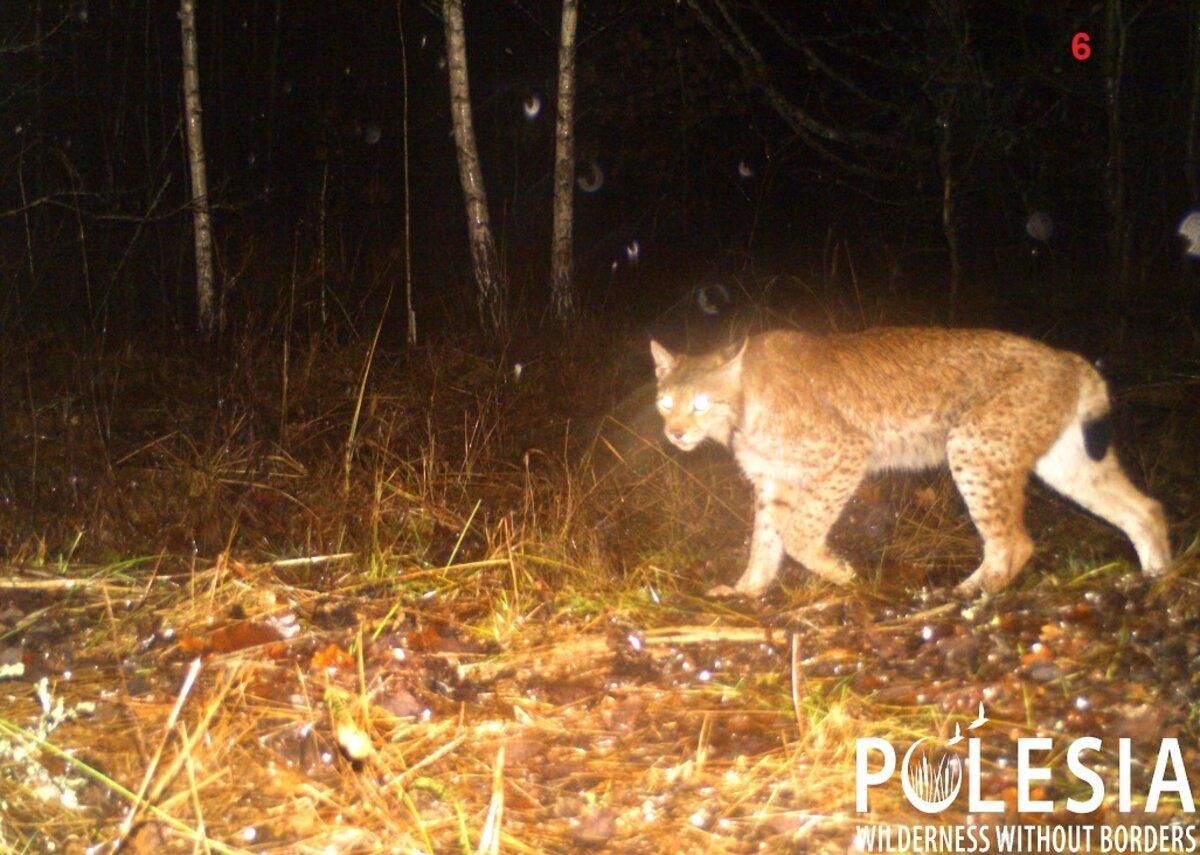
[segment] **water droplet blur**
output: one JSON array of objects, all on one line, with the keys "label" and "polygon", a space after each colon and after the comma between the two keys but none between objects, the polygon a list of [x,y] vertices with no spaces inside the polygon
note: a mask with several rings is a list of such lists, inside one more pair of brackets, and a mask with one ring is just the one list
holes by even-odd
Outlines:
[{"label": "water droplet blur", "polygon": [[1184,250],[1187,255],[1194,257],[1200,257],[1200,210],[1194,210],[1187,214],[1178,226],[1177,233],[1184,238],[1185,245]]},{"label": "water droplet blur", "polygon": [[1054,233],[1054,224],[1052,219],[1047,213],[1036,211],[1030,214],[1026,223],[1026,232],[1034,240],[1045,243],[1050,240]]}]

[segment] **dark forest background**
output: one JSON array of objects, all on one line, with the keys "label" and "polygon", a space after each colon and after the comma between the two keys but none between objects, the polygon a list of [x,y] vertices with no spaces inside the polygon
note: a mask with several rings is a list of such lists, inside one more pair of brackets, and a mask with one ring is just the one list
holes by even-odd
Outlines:
[{"label": "dark forest background", "polygon": [[[579,36],[577,155],[585,184],[576,197],[576,272],[583,305],[593,317],[621,314],[646,323],[705,281],[736,283],[751,292],[783,273],[820,285],[822,299],[861,301],[868,295],[929,307],[924,317],[1017,326],[1080,313],[1105,323],[1135,317],[1178,320],[1197,310],[1196,277],[1175,229],[1200,196],[1200,4],[1185,2],[963,2],[959,0],[787,3],[758,0],[583,0]],[[199,6],[201,81],[222,303],[227,324],[254,324],[293,300],[299,324],[335,324],[375,317],[404,272],[402,75],[408,73],[414,288],[423,337],[475,324],[461,195],[450,131],[443,31],[435,3],[203,0]],[[3,0],[0,13],[0,319],[7,328],[45,325],[170,337],[193,325],[193,269],[185,155],[182,143],[178,4],[161,0]],[[512,282],[514,314],[532,325],[546,320],[558,4],[549,0],[477,0],[466,7],[473,108],[497,241]],[[1071,40],[1088,33],[1090,56],[1076,60]],[[401,62],[402,20],[408,69]]]}]

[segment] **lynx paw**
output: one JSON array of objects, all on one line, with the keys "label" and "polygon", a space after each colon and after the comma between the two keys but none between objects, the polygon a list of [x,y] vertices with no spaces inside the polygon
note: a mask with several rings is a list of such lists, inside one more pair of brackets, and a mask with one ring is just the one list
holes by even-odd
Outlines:
[{"label": "lynx paw", "polygon": [[851,565],[845,560],[835,554],[826,546],[822,545],[810,548],[799,553],[799,560],[802,565],[815,575],[827,581],[841,585],[849,584],[855,577],[855,573]]},{"label": "lynx paw", "polygon": [[707,597],[720,599],[723,598],[731,598],[739,595],[735,588],[728,585],[722,584],[710,588],[706,593]]},{"label": "lynx paw", "polygon": [[979,584],[972,577],[965,580],[955,587],[953,591],[956,595],[970,599],[974,598],[982,592]]},{"label": "lynx paw", "polygon": [[706,592],[706,596],[717,599],[740,598],[754,598],[762,595],[765,591],[767,587],[759,588],[744,587],[740,584],[736,586],[731,586],[722,584],[712,587]]},{"label": "lynx paw", "polygon": [[839,561],[835,563],[825,565],[818,568],[813,568],[813,572],[822,579],[840,585],[849,585],[856,577],[853,569],[847,562]]},{"label": "lynx paw", "polygon": [[997,594],[1007,586],[1009,580],[993,575],[982,575],[976,571],[953,589],[955,594],[972,599],[984,594]]}]

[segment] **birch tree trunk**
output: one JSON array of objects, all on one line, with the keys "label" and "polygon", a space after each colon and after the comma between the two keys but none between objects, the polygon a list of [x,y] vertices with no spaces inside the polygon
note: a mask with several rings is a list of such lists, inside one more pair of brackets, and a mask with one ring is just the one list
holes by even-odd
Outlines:
[{"label": "birch tree trunk", "polygon": [[211,222],[202,131],[202,115],[197,54],[197,42],[195,16],[195,0],[180,0],[180,13],[182,44],[183,81],[186,133],[191,185],[196,277],[197,320],[201,334],[207,338],[213,332],[214,312],[214,276]]},{"label": "birch tree trunk", "polygon": [[558,94],[556,131],[551,272],[551,289],[554,312],[559,323],[565,328],[578,315],[578,300],[573,275],[573,193],[575,177],[574,132],[575,47],[578,12],[578,0],[563,0],[559,60]]},{"label": "birch tree trunk", "polygon": [[474,134],[470,101],[462,0],[441,0],[445,25],[451,108],[460,179],[465,201],[469,242],[477,294],[477,306],[481,323],[487,332],[498,339],[507,328],[506,306],[507,283],[499,265],[489,217],[486,194]]}]

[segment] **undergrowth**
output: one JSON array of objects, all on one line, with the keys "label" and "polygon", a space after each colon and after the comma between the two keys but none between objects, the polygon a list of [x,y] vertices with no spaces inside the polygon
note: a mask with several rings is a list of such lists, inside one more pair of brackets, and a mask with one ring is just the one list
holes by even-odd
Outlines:
[{"label": "undergrowth", "polygon": [[[970,604],[944,590],[976,563],[979,546],[948,479],[936,474],[866,483],[835,533],[862,577],[851,588],[832,589],[794,568],[762,603],[708,601],[701,592],[740,573],[749,525],[749,495],[725,453],[709,448],[684,458],[661,444],[642,338],[614,336],[571,342],[524,362],[450,342],[393,352],[318,338],[284,348],[259,338],[193,359],[136,346],[86,348],[59,340],[11,341],[1,351],[5,454],[0,466],[0,591],[0,845],[11,851],[328,851],[537,852],[609,847],[620,852],[854,851],[870,823],[963,822],[961,809],[932,820],[908,807],[898,786],[874,794],[869,814],[854,810],[855,739],[878,735],[898,744],[951,734],[988,709],[987,793],[1012,795],[1011,738],[1182,734],[1192,769],[1196,755],[1200,608],[1197,601],[1196,378],[1156,376],[1123,387],[1124,457],[1169,509],[1181,562],[1157,585],[1137,575],[1121,537],[1036,489],[1030,519],[1040,551],[1020,584],[999,597]],[[1123,822],[1106,801],[1101,821]]]}]

